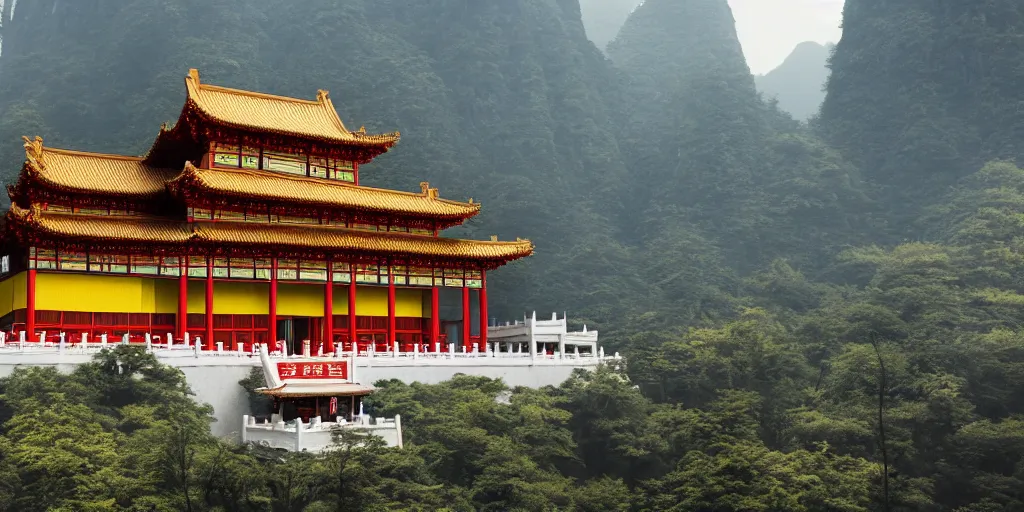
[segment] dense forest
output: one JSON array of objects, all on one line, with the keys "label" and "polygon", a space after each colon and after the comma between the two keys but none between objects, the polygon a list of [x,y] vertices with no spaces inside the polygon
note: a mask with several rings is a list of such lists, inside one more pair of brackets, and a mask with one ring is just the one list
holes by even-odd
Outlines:
[{"label": "dense forest", "polygon": [[362,173],[369,184],[412,190],[425,179],[449,197],[481,200],[484,213],[453,235],[531,238],[538,254],[492,275],[494,316],[568,309],[571,319],[599,327],[604,345],[625,355],[625,366],[578,374],[557,388],[509,389],[499,381],[459,376],[438,386],[381,381],[369,407],[380,415],[402,414],[408,441],[403,451],[343,439],[337,451],[321,456],[268,454],[210,437],[210,410],[192,402],[181,375],[131,350],[108,354],[66,376],[49,369],[21,370],[0,382],[0,510],[330,510],[937,511],[982,512],[1024,509],[1024,111],[1024,4],[1014,1],[907,3],[846,0],[842,39],[832,51],[822,110],[803,124],[760,95],[743,56],[727,0],[653,0],[586,14],[589,20],[623,19],[614,34],[588,35],[579,0],[368,0],[281,2],[254,0],[23,0],[4,2],[0,64],[0,142],[8,181],[22,161],[19,135],[43,135],[50,146],[142,155],[162,122],[175,120],[184,96],[182,76],[194,66],[212,83],[303,97],[327,87],[345,122],[372,130],[402,130],[402,143]]}]

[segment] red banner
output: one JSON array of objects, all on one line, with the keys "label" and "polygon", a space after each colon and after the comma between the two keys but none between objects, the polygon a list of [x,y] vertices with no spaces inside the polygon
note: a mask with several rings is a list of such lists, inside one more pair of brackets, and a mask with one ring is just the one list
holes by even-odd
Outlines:
[{"label": "red banner", "polygon": [[277,362],[278,375],[283,379],[348,379],[347,362]]}]

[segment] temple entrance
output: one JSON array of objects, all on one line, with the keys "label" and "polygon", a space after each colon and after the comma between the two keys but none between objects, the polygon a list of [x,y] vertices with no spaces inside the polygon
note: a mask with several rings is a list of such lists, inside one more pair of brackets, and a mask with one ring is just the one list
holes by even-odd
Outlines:
[{"label": "temple entrance", "polygon": [[319,339],[316,329],[320,323],[320,319],[311,317],[290,317],[277,320],[277,329],[278,337],[286,341],[289,354],[301,354],[303,350],[303,340],[309,339],[315,342]]}]

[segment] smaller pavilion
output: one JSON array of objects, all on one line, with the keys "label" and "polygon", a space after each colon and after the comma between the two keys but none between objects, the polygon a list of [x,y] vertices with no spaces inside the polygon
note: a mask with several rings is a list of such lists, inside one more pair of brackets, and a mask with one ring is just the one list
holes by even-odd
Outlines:
[{"label": "smaller pavilion", "polygon": [[242,443],[250,442],[284,450],[317,452],[329,449],[333,444],[332,433],[337,429],[350,429],[361,434],[381,436],[389,446],[403,447],[400,415],[390,419],[369,417],[363,413],[362,399],[374,391],[372,386],[361,384],[356,381],[354,360],[328,360],[308,358],[291,358],[272,361],[265,345],[259,345],[259,352],[266,386],[255,391],[273,398],[275,411],[270,418],[259,418],[248,415],[243,416]]}]

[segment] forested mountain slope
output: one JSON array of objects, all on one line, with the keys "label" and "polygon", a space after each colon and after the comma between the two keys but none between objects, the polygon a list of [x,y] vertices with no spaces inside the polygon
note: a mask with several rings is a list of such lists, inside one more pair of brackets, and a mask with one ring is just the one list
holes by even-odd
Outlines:
[{"label": "forested mountain slope", "polygon": [[880,3],[867,0],[847,0],[844,11],[844,34],[830,62],[831,73],[821,114],[821,126],[830,143],[863,168],[866,176],[884,188],[886,203],[894,207],[896,236],[907,236],[916,230],[911,221],[925,206],[942,196],[955,181],[977,170],[985,161],[996,158],[1021,158],[1024,154],[1024,129],[1019,108],[1024,100],[1024,68],[1021,64],[1024,42],[1018,31],[1024,23],[1024,4],[1013,0],[919,4]]},{"label": "forested mountain slope", "polygon": [[804,42],[796,46],[793,51],[778,67],[763,75],[755,76],[758,91],[767,99],[774,99],[778,101],[779,108],[797,119],[806,121],[817,114],[824,97],[824,88],[829,73],[827,65],[830,52],[834,45],[824,45],[814,42]]},{"label": "forested mountain slope", "polygon": [[624,219],[634,227],[632,242],[641,247],[652,290],[665,292],[661,305],[670,305],[673,318],[699,319],[723,291],[736,292],[735,278],[778,257],[788,257],[802,265],[817,265],[837,247],[857,237],[853,227],[864,222],[856,212],[866,199],[857,187],[856,171],[793,120],[760,101],[740,47],[731,10],[725,0],[696,0],[685,2],[649,0],[636,9],[608,50],[612,60],[628,76],[626,110],[629,114],[621,143],[631,170],[628,196],[635,206]]}]

